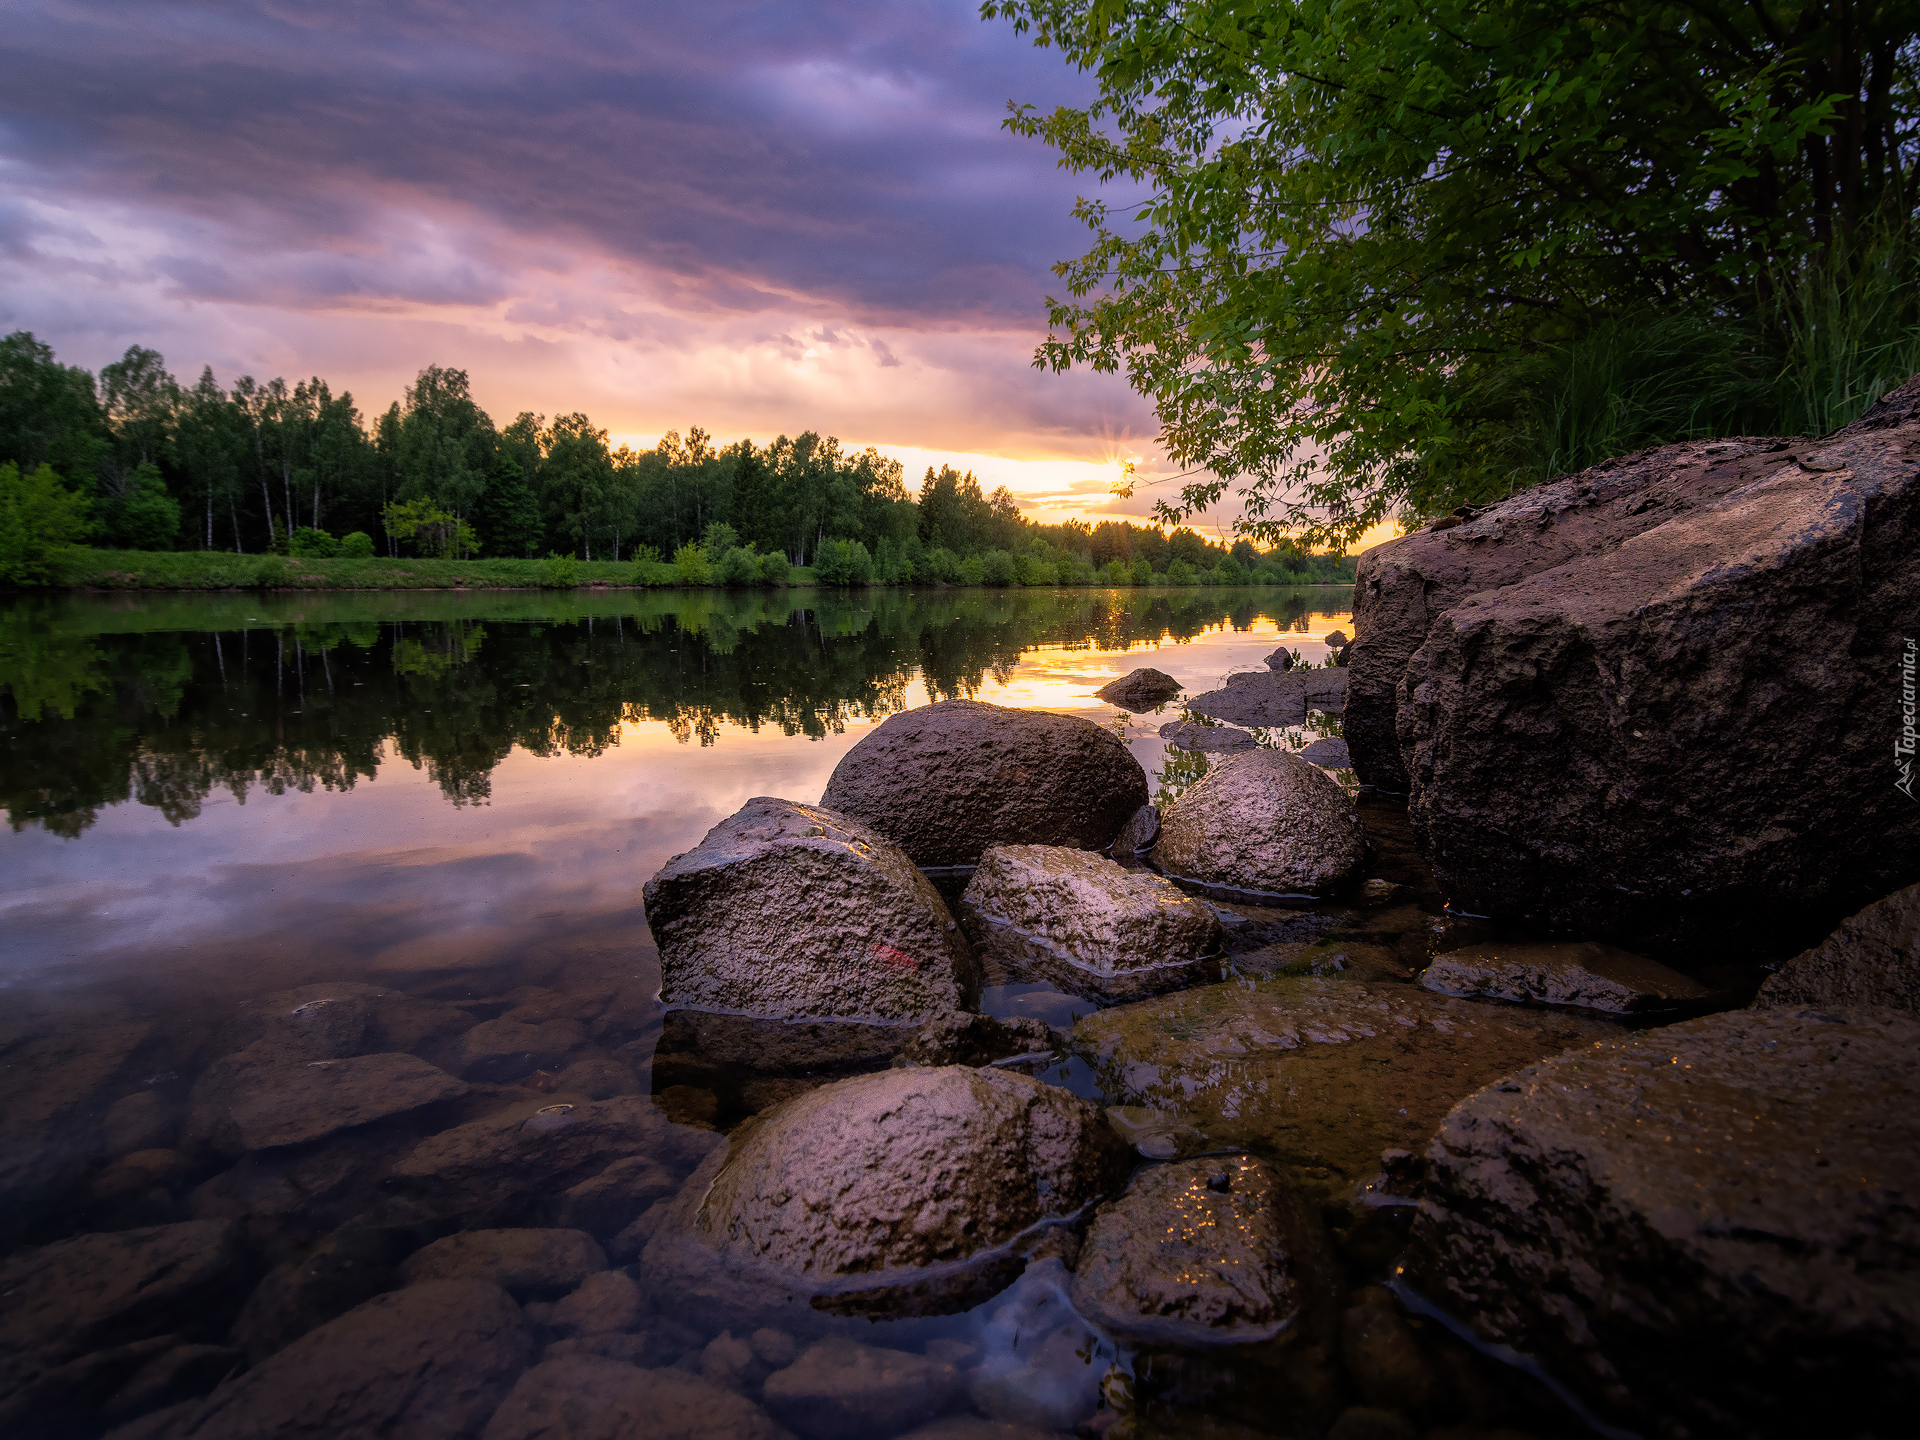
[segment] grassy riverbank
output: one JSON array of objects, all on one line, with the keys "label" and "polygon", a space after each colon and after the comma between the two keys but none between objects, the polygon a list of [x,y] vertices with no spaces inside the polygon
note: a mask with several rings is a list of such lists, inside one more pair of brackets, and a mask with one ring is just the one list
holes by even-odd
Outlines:
[{"label": "grassy riverbank", "polygon": [[[323,558],[202,551],[168,552],[75,548],[60,553],[52,562],[49,589],[92,590],[391,590],[648,588],[686,585],[678,566],[663,562],[583,562],[578,560]],[[811,567],[793,567],[786,586],[807,588],[817,583]],[[1180,584],[1156,574],[1153,587]],[[1110,589],[1113,582],[1097,577],[1092,584]],[[1313,583],[1292,580],[1268,583]]]}]

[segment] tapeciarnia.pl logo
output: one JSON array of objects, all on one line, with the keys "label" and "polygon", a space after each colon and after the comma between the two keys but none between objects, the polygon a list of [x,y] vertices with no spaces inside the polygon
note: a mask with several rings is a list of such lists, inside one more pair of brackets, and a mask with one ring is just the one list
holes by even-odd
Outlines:
[{"label": "tapeciarnia.pl logo", "polygon": [[1920,667],[1920,654],[1912,637],[1905,638],[1901,664],[1901,728],[1895,744],[1896,788],[1911,799],[1915,799],[1915,755],[1920,736],[1916,731],[1916,687],[1917,671]]}]

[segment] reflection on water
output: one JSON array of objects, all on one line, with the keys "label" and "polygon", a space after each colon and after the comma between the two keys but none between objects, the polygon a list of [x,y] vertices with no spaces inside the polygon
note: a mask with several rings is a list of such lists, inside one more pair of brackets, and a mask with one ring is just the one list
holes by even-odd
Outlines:
[{"label": "reflection on water", "polygon": [[[576,1203],[572,1180],[502,1162],[485,1174],[488,1224],[589,1228],[615,1267],[632,1264],[643,1209],[693,1168],[717,1124],[806,1088],[805,1064],[766,1079],[707,1078],[683,1056],[656,1068],[658,967],[640,904],[640,884],[751,795],[816,800],[832,767],[870,724],[902,708],[956,695],[1078,713],[1114,726],[1165,790],[1190,782],[1198,768],[1156,738],[1161,716],[1121,717],[1091,691],[1140,664],[1168,671],[1193,695],[1285,643],[1317,662],[1329,631],[1350,626],[1348,590],[1297,591],[249,596],[37,600],[0,605],[0,798],[11,827],[0,839],[0,1267],[69,1265],[59,1285],[8,1270],[14,1315],[0,1318],[0,1430],[89,1437],[137,1420],[148,1436],[222,1432],[198,1397],[261,1366],[288,1397],[315,1383],[289,1343],[402,1280],[408,1258],[464,1220],[424,1215],[395,1199],[395,1171],[424,1138],[568,1105],[608,1107],[653,1137],[644,1187]],[[937,1408],[1020,1427],[991,1434],[1321,1434],[1354,1395],[1327,1343],[1206,1360],[1113,1345],[1070,1311],[1059,1256],[1035,1256],[1021,1282],[974,1312],[932,1320],[844,1323],[859,1342],[912,1352],[960,1376]],[[1449,929],[1393,805],[1368,804],[1374,875],[1401,887],[1392,912],[1222,910],[1230,952],[1247,976],[1349,973],[1401,984]],[[687,1375],[758,1406],[800,1339],[783,1320],[738,1337],[638,1297],[604,1335],[538,1289],[517,1294],[536,1353],[609,1356]],[[257,1144],[205,1126],[205,1101],[248,1084],[249,1065],[334,1063],[371,1056],[385,1079],[345,1124],[299,1107],[273,1115],[298,1143]],[[1146,1155],[1245,1141],[1212,1089],[1181,1078],[1204,1102],[1185,1117],[1140,1066],[1120,1078],[1098,1045],[1057,1057],[1046,1078],[1132,1109]],[[1423,1420],[1511,1426],[1534,1404],[1434,1329],[1409,1364],[1446,1365],[1452,1390]],[[1068,1026],[1093,1007],[1038,984],[991,989],[988,1008]],[[1342,1230],[1351,1279],[1373,1279],[1392,1225],[1370,1219]],[[892,1421],[842,1395],[862,1434],[903,1435],[929,1417],[910,1406]],[[100,1275],[150,1271],[160,1299],[120,1307]]]}]

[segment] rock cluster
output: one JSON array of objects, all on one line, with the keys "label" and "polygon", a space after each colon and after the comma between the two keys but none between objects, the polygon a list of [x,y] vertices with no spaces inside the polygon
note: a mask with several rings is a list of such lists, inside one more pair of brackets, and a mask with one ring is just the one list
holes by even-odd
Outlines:
[{"label": "rock cluster", "polygon": [[1180,880],[1243,894],[1277,896],[1322,895],[1340,886],[1356,873],[1366,854],[1366,835],[1356,808],[1339,785],[1316,766],[1287,751],[1259,750],[1220,762],[1174,801],[1161,817],[1161,833],[1152,857],[1161,870]]},{"label": "rock cluster", "polygon": [[953,699],[893,715],[847,752],[831,775],[820,804],[866,824],[901,847],[915,864],[925,867],[972,865],[991,844],[1034,843],[1099,850],[1107,847],[1126,820],[1149,799],[1145,773],[1125,745],[1109,731],[1084,719]]}]

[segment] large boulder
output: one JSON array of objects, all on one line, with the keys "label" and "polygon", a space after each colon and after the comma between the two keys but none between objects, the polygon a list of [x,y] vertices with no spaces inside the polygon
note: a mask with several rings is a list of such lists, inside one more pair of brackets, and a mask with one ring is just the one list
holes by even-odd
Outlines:
[{"label": "large boulder", "polygon": [[1096,1107],[1066,1091],[1004,1070],[944,1067],[900,1069],[842,1080],[791,1099],[741,1130],[693,1175],[646,1248],[642,1266],[649,1280],[677,1302],[719,1315],[751,1319],[757,1308],[794,1302],[848,1314],[936,1312],[964,1308],[1004,1286],[1022,1267],[1014,1243],[1030,1228],[1066,1219],[1119,1186],[1129,1168],[1129,1152]]},{"label": "large boulder", "polygon": [[1920,808],[1896,789],[1889,728],[1859,718],[1894,710],[1896,637],[1920,633],[1920,384],[1913,381],[1826,440],[1689,442],[1611,462],[1367,552],[1360,565],[1346,735],[1362,780],[1410,792],[1410,821],[1452,903],[1462,909],[1649,947],[1773,945],[1913,880],[1920,871]]},{"label": "large boulder", "polygon": [[425,1440],[470,1440],[494,1411],[531,1358],[532,1342],[518,1306],[497,1286],[481,1280],[437,1280],[380,1295],[300,1338],[265,1362],[219,1387],[174,1434],[181,1440],[290,1440],[297,1437],[404,1435]]},{"label": "large boulder", "polygon": [[943,1011],[971,1006],[979,983],[975,960],[940,895],[910,859],[877,828],[825,808],[760,797],[713,828],[696,848],[672,858],[643,889],[648,919],[660,952],[664,1004],[772,1019],[842,1019],[889,1025],[917,1024]]},{"label": "large boulder", "polygon": [[1189,720],[1162,724],[1158,732],[1161,739],[1178,748],[1210,753],[1236,753],[1256,748],[1258,741],[1249,731],[1222,725],[1209,725]]},{"label": "large boulder", "polygon": [[1164,810],[1153,860],[1163,871],[1180,880],[1248,895],[1322,895],[1340,886],[1356,873],[1366,855],[1366,834],[1357,809],[1338,783],[1317,767],[1292,753],[1263,749],[1222,760]]},{"label": "large boulder", "polygon": [[1920,885],[1913,885],[1873,904],[1843,922],[1825,941],[1794,958],[1764,982],[1754,1003],[1757,1007],[1810,1005],[1881,1006],[1912,1012],[1920,1010]]},{"label": "large boulder", "polygon": [[1143,1342],[1192,1347],[1265,1341],[1308,1324],[1335,1299],[1340,1281],[1315,1215],[1270,1165],[1248,1156],[1219,1156],[1148,1168],[1138,1175],[1124,1196],[1101,1207],[1088,1232],[1071,1285],[1075,1309],[1110,1333]]},{"label": "large boulder", "polygon": [[1155,708],[1178,694],[1183,687],[1177,679],[1156,669],[1145,667],[1136,669],[1096,690],[1095,695],[1131,712],[1142,713]]},{"label": "large boulder", "polygon": [[1486,1339],[1532,1356],[1610,1421],[1653,1435],[1889,1435],[1905,1429],[1920,1377],[1920,1232],[1913,1220],[1920,1189],[1920,1021],[1890,1011],[1731,1011],[1574,1050],[1536,1064],[1466,1099],[1448,1116],[1428,1150],[1426,1188],[1404,1262],[1405,1283]]},{"label": "large boulder", "polygon": [[1309,709],[1337,715],[1345,708],[1349,673],[1344,669],[1296,668],[1285,671],[1247,671],[1228,675],[1224,688],[1204,693],[1188,701],[1188,708],[1196,713],[1231,724],[1261,727],[1289,726],[1303,724]]},{"label": "large boulder", "polygon": [[918,866],[933,867],[972,865],[992,843],[1034,843],[1104,850],[1130,816],[1149,799],[1146,776],[1138,761],[1113,733],[1085,719],[953,699],[895,714],[865,737],[842,758],[830,777],[821,805],[864,822],[900,846]]},{"label": "large boulder", "polygon": [[960,902],[961,919],[975,945],[1017,979],[1047,981],[1063,991],[1093,998],[1133,999],[1189,984],[1205,975],[1207,962],[1220,952],[1223,932],[1214,911],[1157,874],[1123,868],[1112,860],[1091,852],[1052,846],[1008,845],[991,847],[984,854]]}]

